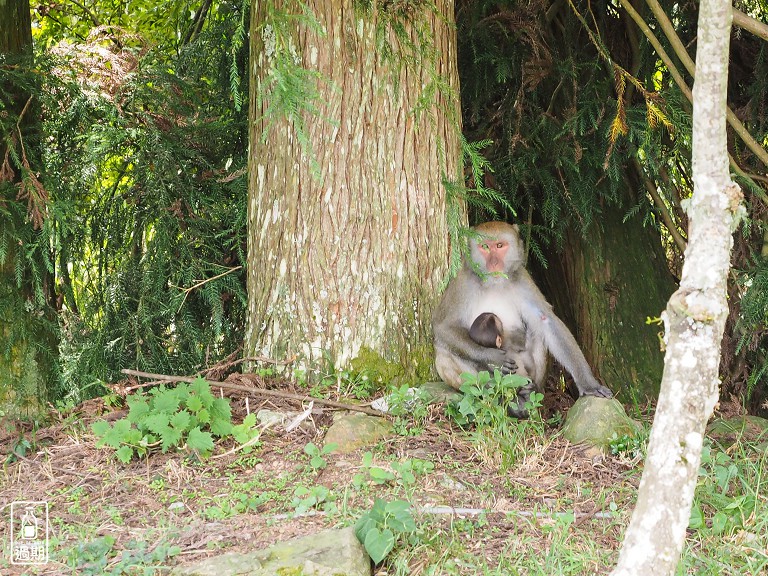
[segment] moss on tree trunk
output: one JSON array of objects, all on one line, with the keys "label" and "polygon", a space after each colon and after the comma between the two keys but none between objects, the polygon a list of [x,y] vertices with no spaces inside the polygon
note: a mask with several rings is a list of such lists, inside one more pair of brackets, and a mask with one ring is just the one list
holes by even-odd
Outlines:
[{"label": "moss on tree trunk", "polygon": [[604,205],[601,220],[592,225],[586,238],[576,231],[568,231],[562,253],[548,253],[549,265],[547,270],[539,270],[544,290],[550,298],[556,312],[571,328],[596,375],[623,400],[654,398],[658,395],[663,366],[663,353],[661,349],[660,326],[646,323],[646,318],[658,318],[675,288],[675,283],[667,267],[662,248],[657,241],[658,235],[638,217],[623,220],[632,199],[627,198],[624,206]]}]

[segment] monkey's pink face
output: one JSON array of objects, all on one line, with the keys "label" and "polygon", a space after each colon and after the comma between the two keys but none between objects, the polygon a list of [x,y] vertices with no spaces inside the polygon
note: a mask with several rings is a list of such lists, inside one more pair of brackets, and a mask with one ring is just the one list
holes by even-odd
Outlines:
[{"label": "monkey's pink face", "polygon": [[506,255],[509,248],[509,242],[505,240],[487,240],[478,244],[478,248],[485,261],[486,269],[488,273],[505,272],[506,268],[505,261]]}]

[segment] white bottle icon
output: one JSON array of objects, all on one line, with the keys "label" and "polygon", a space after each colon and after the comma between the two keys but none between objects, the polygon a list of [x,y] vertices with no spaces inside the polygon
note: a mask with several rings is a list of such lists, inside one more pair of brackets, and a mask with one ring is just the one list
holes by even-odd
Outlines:
[{"label": "white bottle icon", "polygon": [[38,525],[38,521],[33,512],[33,507],[27,507],[25,512],[21,520],[21,535],[22,539],[33,540],[37,538]]}]

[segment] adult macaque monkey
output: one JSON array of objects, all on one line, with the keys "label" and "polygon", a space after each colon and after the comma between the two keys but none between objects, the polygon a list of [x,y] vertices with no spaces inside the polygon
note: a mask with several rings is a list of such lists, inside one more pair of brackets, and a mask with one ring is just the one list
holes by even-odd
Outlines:
[{"label": "adult macaque monkey", "polygon": [[[612,397],[612,392],[597,381],[570,331],[556,315],[523,266],[523,246],[516,226],[501,222],[489,222],[477,225],[469,239],[462,269],[449,284],[433,315],[433,324],[437,371],[444,381],[455,388],[461,387],[461,373],[500,370],[505,374],[517,372],[518,367],[532,380],[531,385],[521,389],[518,395],[518,409],[510,408],[512,415],[522,417],[527,414],[523,408],[532,390],[542,390],[547,371],[547,351],[572,375],[580,395]],[[495,315],[503,326],[502,348],[482,346],[470,336],[470,330],[476,318],[485,312]]]}]

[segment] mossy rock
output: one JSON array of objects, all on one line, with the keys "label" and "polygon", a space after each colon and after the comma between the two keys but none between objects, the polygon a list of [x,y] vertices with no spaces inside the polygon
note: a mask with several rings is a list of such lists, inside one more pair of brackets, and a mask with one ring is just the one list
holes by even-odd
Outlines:
[{"label": "mossy rock", "polygon": [[371,572],[369,556],[355,535],[353,527],[340,530],[332,529],[323,531],[316,534],[279,543],[258,552],[244,553],[233,552],[216,556],[177,568],[171,572],[171,576],[274,576],[278,575],[293,576],[370,576]]},{"label": "mossy rock", "polygon": [[326,445],[333,444],[337,445],[335,452],[342,453],[347,453],[366,446],[375,445],[392,434],[393,426],[388,420],[381,418],[358,413],[348,414],[341,413],[335,416],[333,423],[326,433],[324,440]]},{"label": "mossy rock", "polygon": [[606,453],[609,449],[611,440],[616,437],[628,436],[633,437],[642,430],[642,426],[627,415],[622,404],[614,398],[610,399],[587,396],[583,396],[577,400],[568,412],[562,431],[565,438],[573,443],[583,443],[600,448]]},{"label": "mossy rock", "polygon": [[428,403],[451,403],[449,402],[460,400],[463,394],[449,385],[441,381],[428,381],[421,384],[420,389],[424,392]]}]

